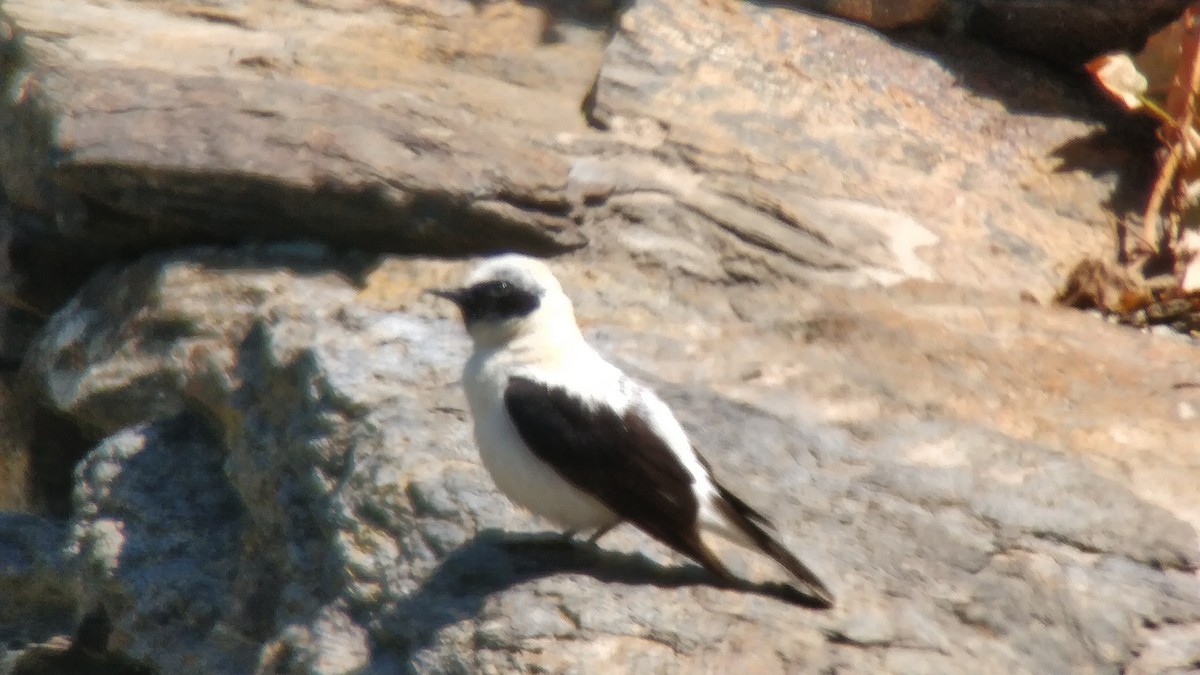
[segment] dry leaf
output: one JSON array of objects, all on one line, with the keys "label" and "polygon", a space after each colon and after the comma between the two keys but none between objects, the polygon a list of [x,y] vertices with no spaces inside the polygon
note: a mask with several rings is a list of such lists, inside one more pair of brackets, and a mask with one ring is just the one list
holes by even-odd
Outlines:
[{"label": "dry leaf", "polygon": [[1148,38],[1143,50],[1132,58],[1137,69],[1147,82],[1146,94],[1153,96],[1164,94],[1169,90],[1182,54],[1182,42],[1185,30],[1182,18],[1171,23]]},{"label": "dry leaf", "polygon": [[1130,110],[1137,110],[1143,107],[1142,95],[1148,90],[1148,80],[1138,69],[1130,55],[1126,53],[1110,53],[1096,58],[1086,64],[1087,69],[1108,94]]},{"label": "dry leaf", "polygon": [[1138,289],[1131,291],[1126,291],[1121,294],[1118,307],[1114,309],[1114,313],[1121,316],[1125,316],[1143,309],[1153,304],[1154,300],[1153,296],[1145,289]]},{"label": "dry leaf", "polygon": [[1137,286],[1124,270],[1114,268],[1099,260],[1091,258],[1085,258],[1078,263],[1068,275],[1063,287],[1054,299],[1060,305],[1080,309],[1098,309],[1109,313],[1121,312],[1130,302],[1129,294],[1137,294]]},{"label": "dry leaf", "polygon": [[1167,88],[1166,111],[1178,124],[1183,122],[1194,98],[1194,90],[1200,68],[1198,61],[1200,54],[1200,27],[1197,23],[1197,16],[1200,11],[1200,5],[1191,5],[1172,25],[1178,31],[1179,53],[1175,63],[1176,67]]}]

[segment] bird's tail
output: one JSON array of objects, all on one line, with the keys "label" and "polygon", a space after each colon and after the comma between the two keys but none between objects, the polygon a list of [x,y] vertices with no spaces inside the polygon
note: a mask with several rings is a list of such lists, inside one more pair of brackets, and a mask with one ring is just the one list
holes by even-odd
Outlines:
[{"label": "bird's tail", "polygon": [[737,528],[750,542],[779,564],[815,598],[829,607],[833,606],[835,599],[832,593],[816,575],[768,532],[762,526],[772,526],[768,519],[721,485],[715,484],[718,497],[718,507],[733,526]]}]

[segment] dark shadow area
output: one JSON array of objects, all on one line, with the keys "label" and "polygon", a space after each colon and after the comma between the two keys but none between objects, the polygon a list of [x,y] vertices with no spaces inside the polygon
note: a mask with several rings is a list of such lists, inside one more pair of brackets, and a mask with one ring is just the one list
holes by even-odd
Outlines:
[{"label": "dark shadow area", "polygon": [[[1141,8],[1135,3],[1105,2],[1037,2],[1015,3],[998,0],[947,0],[923,19],[915,18],[911,26],[885,30],[862,24],[866,28],[879,31],[885,35],[901,36],[907,33],[935,35],[938,42],[964,41],[986,46],[1005,55],[1026,56],[1067,71],[1075,71],[1092,58],[1111,51],[1139,51],[1149,36],[1179,17],[1188,4],[1188,0],[1146,0]],[[786,9],[856,23],[837,14],[840,0],[745,0],[758,6]],[[870,3],[861,3],[858,12],[864,12]]]},{"label": "dark shadow area", "polygon": [[[235,246],[315,240],[335,251],[367,250],[382,253],[459,257],[513,250],[544,257],[578,248],[586,242],[560,241],[553,233],[530,230],[522,213],[566,224],[570,219],[570,204],[562,197],[546,197],[502,191],[486,196],[458,194],[436,189],[405,188],[386,195],[384,186],[326,184],[313,188],[286,184],[270,177],[216,172],[205,174],[185,169],[154,169],[139,175],[118,166],[89,165],[57,168],[55,179],[78,200],[87,230],[100,233],[95,239],[57,235],[48,218],[28,213],[27,224],[17,226],[8,254],[18,283],[17,298],[49,315],[104,265],[125,264],[154,251],[199,246]],[[437,236],[429,237],[429,223],[455,223],[455,228],[437,228]],[[330,223],[353,223],[353,227],[330,228]]]},{"label": "dark shadow area", "polygon": [[1157,164],[1154,151],[1160,144],[1156,136],[1156,122],[1148,117],[1131,115],[1122,123],[1110,123],[1090,134],[1069,140],[1054,150],[1050,156],[1057,161],[1056,172],[1082,171],[1094,176],[1112,176],[1114,181],[1113,190],[1102,205],[1117,217],[1118,223],[1115,234],[1117,255],[1120,262],[1124,263],[1131,246],[1136,246],[1138,234],[1129,232],[1131,227],[1140,228],[1141,216],[1157,174]]},{"label": "dark shadow area", "polygon": [[[23,512],[0,510],[0,633],[0,664],[3,664],[5,650],[19,650],[25,645],[40,643],[70,634],[78,624],[79,590],[69,579],[65,549],[69,542],[69,522]],[[8,672],[0,665],[0,672]]]},{"label": "dark shadow area", "polygon": [[[595,30],[607,30],[614,23],[615,17],[630,4],[632,0],[519,0],[521,4],[541,11],[545,19],[545,28],[543,32],[543,43],[552,43],[558,41],[554,31],[556,24],[569,23]],[[478,13],[490,0],[468,0]]]},{"label": "dark shadow area", "polygon": [[1139,50],[1152,33],[1177,18],[1188,4],[1188,0],[1144,0],[1140,3],[1122,2],[1056,2],[1026,3],[1022,6],[1012,7],[1015,3],[993,0],[982,2],[960,0],[950,5],[957,8],[958,20],[970,36],[1009,51],[1025,53],[1049,60],[1069,68],[1085,62],[1105,52]]},{"label": "dark shadow area", "polygon": [[[1154,152],[1160,146],[1155,136],[1155,123],[1150,119],[1128,113],[1106,98],[1081,67],[1073,71],[976,42],[965,36],[941,36],[928,32],[912,31],[892,38],[896,44],[930,56],[954,74],[959,85],[978,95],[991,98],[1003,104],[1010,113],[1057,117],[1101,125],[1099,129],[1087,135],[1068,140],[1051,152],[1049,157],[1058,162],[1055,170],[1059,172],[1080,171],[1112,182],[1112,192],[1101,204],[1121,220],[1141,211],[1155,173]],[[1117,239],[1123,237],[1123,228],[1118,228]]]},{"label": "dark shadow area", "polygon": [[820,602],[781,582],[727,584],[698,565],[663,566],[642,555],[607,550],[583,542],[566,540],[561,533],[511,533],[489,528],[481,532],[448,555],[418,589],[380,621],[389,637],[408,636],[403,644],[383,643],[386,648],[398,648],[411,655],[433,644],[442,628],[478,616],[489,596],[521,584],[557,574],[584,574],[604,583],[651,586],[667,589],[704,587],[756,594],[805,608],[824,609]]},{"label": "dark shadow area", "polygon": [[11,675],[152,675],[155,671],[150,667],[115,651],[109,651],[109,640],[112,630],[112,624],[104,605],[98,605],[83,615],[73,640],[58,640],[43,644],[32,645],[22,650],[12,663]]},{"label": "dark shadow area", "polygon": [[76,465],[99,440],[83,430],[71,419],[43,405],[37,405],[33,411],[27,414],[31,415],[30,466],[30,488],[32,501],[38,510],[55,518],[66,518],[72,515],[72,494],[74,487],[74,476]]},{"label": "dark shadow area", "polygon": [[914,29],[882,34],[896,46],[932,58],[954,75],[958,85],[978,95],[997,100],[1011,113],[1042,114],[1089,120],[1116,112],[1115,107],[1100,95],[1082,67],[1071,68],[1056,66],[1027,55],[1003,51],[966,36]]},{"label": "dark shadow area", "polygon": [[[138,174],[123,166],[94,164],[57,167],[53,178],[86,205],[89,226],[104,234],[114,253],[138,253],[153,249],[203,243],[227,243],[315,238],[334,246],[403,253],[418,252],[439,255],[467,255],[485,253],[503,243],[528,249],[532,253],[562,252],[563,246],[549,234],[530,231],[521,218],[489,207],[498,202],[520,212],[561,219],[569,216],[571,206],[565,197],[522,194],[501,190],[491,194],[467,194],[439,189],[403,186],[390,191],[383,184],[361,185],[328,182],[314,186],[289,184],[269,176],[225,172],[199,173],[190,169],[157,168]],[[460,223],[459,229],[430,240],[422,223]],[[330,222],[353,222],[354,228],[330,229]],[[292,225],[284,234],[277,225],[282,219]]]},{"label": "dark shadow area", "polygon": [[[996,100],[1013,113],[1042,114],[1089,120],[1107,121],[1127,118],[1124,114],[1100,94],[1083,68],[1084,57],[1072,56],[1065,62],[1053,62],[1021,50],[988,40],[970,28],[977,14],[952,4],[954,11],[944,11],[923,25],[884,31],[818,11],[819,2],[802,3],[779,0],[744,0],[765,9],[783,9],[844,22],[876,33],[897,47],[932,58],[954,75],[958,84],[976,94]],[[1138,49],[1146,37],[1140,34],[1113,39],[1112,49]],[[1168,15],[1162,23],[1168,23],[1172,17]]]},{"label": "dark shadow area", "polygon": [[[16,354],[11,365],[12,371],[0,374],[14,392],[12,405],[29,435],[30,461],[28,482],[32,506],[37,512],[59,518],[70,517],[76,465],[106,434],[91,428],[40,399],[39,386],[30,381],[32,368],[21,370],[24,354]],[[212,270],[285,269],[299,276],[338,273],[353,284],[361,285],[363,279],[376,264],[379,256],[352,252],[340,253],[315,243],[295,242],[257,245],[248,242],[225,251],[211,245],[204,261]],[[99,283],[86,285],[86,280],[69,277],[84,288],[63,288],[58,304],[74,294],[82,307],[107,312],[123,321],[143,308],[156,305],[157,276],[165,264],[193,259],[194,251],[160,252],[154,260],[139,265],[133,255],[109,260],[107,266],[85,269],[102,277]],[[144,325],[136,346],[141,353],[164,355],[199,329],[186,320],[165,320]],[[138,410],[142,420],[178,413],[174,398],[164,397],[149,401]],[[113,279],[121,279],[123,291],[119,299],[112,297]],[[67,349],[58,358],[85,358],[74,349]],[[66,260],[47,255],[42,262]],[[163,381],[161,387],[169,391],[174,385]]]},{"label": "dark shadow area", "polygon": [[[1104,96],[1082,66],[1094,53],[1079,43],[1062,44],[1064,59],[1046,59],[1046,51],[1024,49],[986,34],[983,17],[988,13],[963,3],[950,3],[946,11],[923,26],[887,31],[875,31],[894,46],[933,59],[956,79],[954,84],[976,95],[998,101],[1011,114],[1057,117],[1102,125],[1102,130],[1068,141],[1049,155],[1059,161],[1057,171],[1081,171],[1113,181],[1113,192],[1104,205],[1120,218],[1141,211],[1155,172],[1154,152],[1158,146],[1154,121],[1128,113]],[[1112,25],[1113,33],[1095,38],[1110,49],[1140,49],[1147,33]],[[813,9],[824,4],[813,0],[807,8],[779,0],[745,0],[763,8],[784,8],[823,17],[831,17]],[[927,88],[918,80],[907,85],[926,96],[937,97],[945,83],[931,82]],[[1176,15],[1155,10],[1159,26],[1170,22]],[[1085,8],[1089,17],[1101,11]]]},{"label": "dark shadow area", "polygon": [[94,248],[76,245],[54,231],[53,217],[40,215],[8,204],[7,198],[0,194],[1,207],[12,225],[6,253],[11,267],[6,282],[12,286],[18,299],[34,308],[44,316],[33,317],[42,321],[82,285],[89,275],[105,263],[102,253]]}]

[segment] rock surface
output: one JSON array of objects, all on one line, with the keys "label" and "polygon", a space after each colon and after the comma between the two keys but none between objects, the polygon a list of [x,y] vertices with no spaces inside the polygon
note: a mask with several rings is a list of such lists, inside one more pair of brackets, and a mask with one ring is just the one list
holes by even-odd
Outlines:
[{"label": "rock surface", "polygon": [[[184,243],[308,237],[369,249],[451,254],[513,246],[551,253],[583,244],[564,193],[569,162],[552,148],[556,134],[583,129],[577,110],[596,57],[568,40],[540,50],[541,13],[513,3],[481,15],[466,2],[414,2],[368,8],[361,2],[237,4],[205,8],[189,2],[118,2],[81,5],[73,0],[16,0],[4,4],[6,100],[0,140],[0,184],[16,207],[39,216],[20,231],[17,258],[29,267],[39,258],[89,260]],[[577,82],[575,92],[558,90],[559,81]]]},{"label": "rock surface", "polygon": [[666,139],[656,152],[681,157],[692,170],[673,169],[681,188],[656,190],[674,196],[698,183],[721,196],[694,203],[676,196],[678,216],[642,192],[613,205],[633,214],[638,226],[617,235],[675,267],[691,261],[676,250],[707,236],[703,249],[723,252],[723,272],[736,277],[888,282],[912,277],[945,279],[969,286],[1011,287],[1013,282],[1052,285],[1077,249],[1099,247],[1112,216],[1103,206],[1114,185],[1077,169],[1082,161],[1095,171],[1128,157],[1079,146],[1098,127],[1078,119],[1088,108],[1083,97],[1034,69],[1014,70],[1001,56],[972,44],[940,46],[934,57],[900,49],[874,33],[832,20],[745,3],[697,3],[645,0],[626,12],[604,58],[590,113],[601,124],[615,129],[652,128]]},{"label": "rock surface", "polygon": [[[787,397],[775,414],[707,390],[686,352],[706,343],[609,323],[591,330],[596,344],[616,356],[636,346],[641,359],[656,359],[649,376],[682,382],[662,389],[720,472],[772,513],[790,540],[836,589],[840,605],[830,613],[808,611],[771,596],[724,591],[631,531],[620,531],[601,552],[561,546],[542,526],[505,505],[474,458],[456,379],[467,346],[458,326],[418,300],[418,289],[447,277],[446,267],[399,261],[376,273],[371,286],[406,309],[384,312],[335,275],[282,274],[283,256],[195,251],[143,261],[117,283],[100,277],[80,298],[114,287],[154,289],[138,307],[69,306],[48,330],[40,360],[61,365],[37,380],[60,384],[57,406],[119,430],[90,453],[82,465],[73,528],[85,604],[102,603],[115,617],[111,645],[164,671],[215,672],[386,672],[404,662],[422,672],[563,669],[601,659],[618,671],[692,670],[757,655],[756,672],[837,668],[895,672],[913,666],[999,672],[1117,671],[1139,659],[1175,658],[1180,638],[1166,639],[1154,627],[1200,626],[1200,557],[1194,525],[1060,448],[951,413],[928,410],[917,420],[884,409],[849,433],[809,417],[794,397],[821,392],[774,382],[765,393],[720,373],[702,373],[708,387],[740,387],[740,398],[766,405]],[[172,297],[230,291],[231,280],[268,291],[243,321],[199,349],[192,336],[229,309]],[[95,355],[85,370],[66,356],[99,336],[136,335],[169,317],[178,332],[158,345],[160,360],[135,355],[136,343]],[[586,284],[588,264],[567,265],[563,277],[575,281],[582,315],[591,318],[622,293],[664,303],[670,295],[609,282]],[[196,416],[169,418],[170,408],[150,409],[161,421],[137,426],[102,391],[111,387],[135,397],[175,392]],[[825,343],[852,352],[854,341],[832,336],[791,353],[790,367],[812,371],[823,361]],[[764,354],[773,345],[733,319],[721,325],[744,354]],[[679,308],[663,317],[689,332],[717,328],[695,309]],[[742,573],[759,580],[775,574],[768,563],[739,556]],[[939,343],[936,330],[907,335],[917,354]],[[115,385],[110,375],[121,363],[138,363],[140,374]],[[881,320],[885,310],[863,307],[859,321]],[[750,367],[752,360],[730,358],[722,366]],[[161,493],[170,472],[170,499]],[[83,329],[71,317],[91,317]]]},{"label": "rock surface", "polygon": [[[513,2],[398,2],[370,8],[354,1],[198,8],[192,3],[120,1],[78,9],[72,0],[12,0],[3,7],[8,20],[6,128],[0,131],[0,182],[20,213],[13,254],[29,293],[55,305],[97,258],[177,244],[305,237],[372,250],[450,254],[515,247],[544,253],[569,249],[618,228],[622,246],[714,279],[808,278],[858,284],[950,272],[973,283],[1018,276],[1099,239],[1093,225],[1113,220],[1100,206],[1113,187],[1077,170],[1111,171],[1129,159],[1109,145],[1080,143],[1091,131],[1089,100],[1039,70],[965,42],[920,40],[910,52],[869,30],[771,5],[642,0],[623,12],[607,47],[602,33],[559,20],[553,41],[546,32],[548,11]],[[949,240],[937,249],[952,262],[996,258],[996,268],[928,269],[911,251],[935,239]],[[602,135],[585,126],[577,111],[594,81],[586,106],[591,120],[613,131]]]},{"label": "rock surface", "polygon": [[[12,395],[32,408],[28,438],[0,457],[0,478],[25,463],[34,478],[28,508],[70,520],[0,513],[0,633],[8,645],[44,644],[0,656],[0,673],[53,672],[71,663],[100,672],[259,673],[530,672],[694,672],[1185,672],[1200,665],[1200,457],[1200,373],[1195,344],[1017,300],[1020,292],[1045,298],[1076,257],[1111,246],[1111,226],[1143,180],[1128,135],[1109,133],[1091,95],[1052,71],[957,38],[908,33],[901,39],[772,3],[637,0],[608,25],[615,3],[320,0],[294,3],[8,0],[0,133],[0,182],[13,206],[0,221],[2,288],[53,313],[31,345],[28,326],[5,323],[0,343],[22,360]],[[662,391],[721,475],[776,519],[785,538],[838,593],[838,607],[821,613],[787,603],[769,584],[732,593],[630,529],[615,531],[600,550],[567,546],[496,493],[476,459],[457,375],[468,346],[455,317],[420,290],[455,282],[462,264],[375,253],[456,254],[505,248],[557,253],[588,243],[555,263],[588,334],[604,352]],[[778,578],[770,563],[729,549],[737,570],[757,582]]]}]

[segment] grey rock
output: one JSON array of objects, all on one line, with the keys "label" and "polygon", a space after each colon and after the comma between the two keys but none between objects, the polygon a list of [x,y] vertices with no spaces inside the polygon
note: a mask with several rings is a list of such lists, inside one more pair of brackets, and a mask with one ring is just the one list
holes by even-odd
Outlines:
[{"label": "grey rock", "polygon": [[237,578],[236,558],[242,551],[245,513],[224,475],[220,450],[199,420],[183,416],[131,427],[107,438],[87,455],[78,468],[77,506],[71,523],[72,555],[84,607],[103,607],[113,623],[105,647],[140,658],[153,653],[153,663],[185,668],[193,672],[247,672],[256,661],[256,647],[236,638],[235,628],[223,625]]},{"label": "grey rock", "polygon": [[588,217],[598,221],[619,217],[634,222],[617,234],[617,240],[628,250],[698,278],[709,280],[782,278],[857,286],[874,283],[892,284],[911,278],[933,279],[935,272],[916,255],[918,249],[938,243],[938,238],[922,225],[900,212],[836,199],[814,198],[798,190],[766,188],[735,179],[713,180],[688,169],[656,160],[624,156],[612,158],[578,158],[572,166],[570,188],[582,194],[602,189],[604,204]]},{"label": "grey rock", "polygon": [[[87,598],[114,611],[113,647],[165,671],[206,672],[190,663],[231,664],[264,672],[317,672],[575,671],[599,659],[620,672],[723,668],[752,653],[764,672],[835,668],[880,672],[945,671],[950,664],[980,672],[1116,672],[1137,662],[1185,664],[1187,642],[1178,629],[1200,624],[1200,551],[1194,526],[1100,474],[1082,459],[961,421],[889,425],[888,434],[864,441],[798,412],[785,416],[731,400],[702,384],[668,385],[696,364],[665,359],[654,372],[627,364],[659,387],[723,477],[773,515],[787,539],[834,588],[840,605],[826,614],[790,605],[767,583],[743,593],[718,589],[705,573],[623,528],[598,549],[569,545],[505,503],[475,459],[456,377],[467,347],[459,327],[419,299],[419,288],[447,274],[444,266],[400,262],[392,272],[407,294],[401,311],[376,310],[339,277],[242,265],[242,285],[271,277],[279,284],[226,355],[180,375],[184,415],[125,428],[93,450],[82,467],[74,539]],[[157,259],[158,273],[139,277],[151,286],[189,269],[188,294],[228,284],[229,253],[203,251]],[[619,356],[627,343],[654,352],[653,336],[612,324],[589,331],[601,350]],[[778,574],[767,562],[729,550],[736,568],[749,579],[766,582]],[[84,333],[106,333],[130,318],[114,312],[97,318]],[[947,464],[911,448],[953,447],[961,461]],[[177,304],[157,293],[157,304],[139,306],[139,322]],[[160,386],[155,378],[136,378],[121,386],[133,392]],[[679,338],[660,338],[663,350],[683,354]],[[581,313],[598,300],[580,285]],[[44,344],[69,344],[49,334]]]},{"label": "grey rock", "polygon": [[[0,179],[16,207],[1,231],[14,263],[1,280],[57,309],[26,352],[16,396],[39,406],[30,444],[59,496],[75,489],[70,532],[51,521],[19,520],[17,548],[0,538],[9,589],[65,588],[57,595],[18,594],[10,612],[22,641],[72,633],[66,611],[110,615],[101,654],[85,620],[74,639],[30,647],[9,661],[52,669],[83,656],[167,672],[591,672],[598,662],[617,672],[1170,672],[1194,667],[1200,596],[1194,461],[1200,427],[1177,412],[1200,403],[1194,346],[1015,301],[1019,290],[1049,288],[1072,256],[1108,245],[1105,207],[1131,154],[1100,142],[1088,100],[1048,71],[955,39],[894,42],[866,29],[768,4],[639,0],[604,34],[605,3],[556,3],[327,0],[287,3],[8,0],[7,99],[0,106]],[[733,593],[627,527],[599,549],[568,545],[500,497],[476,459],[457,376],[468,347],[456,318],[420,294],[460,279],[460,264],[390,258],[376,267],[335,247],[451,253],[500,247],[559,252],[587,240],[590,246],[555,263],[588,334],[602,350],[662,391],[730,487],[774,516],[786,541],[836,590],[839,606],[821,614],[785,602],[774,566],[743,552],[723,551],[754,587]],[[255,245],[244,241],[298,237],[325,244]],[[578,105],[594,81],[586,112],[600,129],[585,127]],[[237,246],[173,248],[201,240]],[[76,438],[47,444],[51,430]]]},{"label": "grey rock", "polygon": [[1184,673],[1195,669],[1196,664],[1200,659],[1200,632],[1193,627],[1165,627],[1154,636],[1147,647],[1131,665],[1128,672],[1137,675],[1156,673]]},{"label": "grey rock", "polygon": [[[112,266],[98,274],[46,325],[38,342],[27,353],[25,378],[34,388],[34,396],[52,409],[64,412],[92,434],[103,436],[144,420],[171,416],[182,410],[188,382],[213,362],[228,367],[235,349],[260,314],[272,312],[278,295],[289,290],[297,272],[319,278],[336,277],[340,270],[329,267],[326,249],[318,245],[274,245],[225,254],[214,248],[185,254],[155,256],[125,267]],[[350,299],[344,287],[332,298],[326,286],[318,284],[310,289],[315,304],[332,306]],[[213,267],[227,267],[227,274],[211,275],[211,269],[189,264],[199,254]],[[345,265],[353,273],[353,261]]]}]

